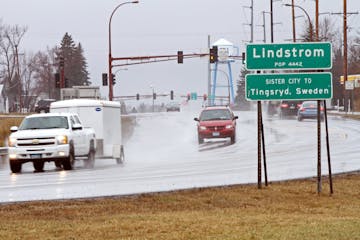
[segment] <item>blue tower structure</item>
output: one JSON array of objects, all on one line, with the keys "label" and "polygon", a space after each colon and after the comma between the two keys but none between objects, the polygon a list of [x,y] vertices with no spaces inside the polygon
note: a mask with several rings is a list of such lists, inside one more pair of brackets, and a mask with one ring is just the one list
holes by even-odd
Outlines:
[{"label": "blue tower structure", "polygon": [[[228,88],[228,101],[229,105],[235,104],[234,103],[234,99],[235,99],[233,83],[232,70],[231,63],[235,61],[229,57],[233,55],[234,48],[235,48],[233,44],[225,39],[222,38],[217,41],[213,44],[213,46],[217,46],[218,52],[218,61],[214,63],[214,68],[212,69],[213,75],[212,73],[211,96],[211,102],[210,100],[211,105],[215,105],[215,101],[216,91],[217,88]],[[224,85],[225,84],[218,84],[217,81],[218,72],[223,72],[226,76],[228,83]],[[227,65],[227,73],[219,68],[219,65]]]}]

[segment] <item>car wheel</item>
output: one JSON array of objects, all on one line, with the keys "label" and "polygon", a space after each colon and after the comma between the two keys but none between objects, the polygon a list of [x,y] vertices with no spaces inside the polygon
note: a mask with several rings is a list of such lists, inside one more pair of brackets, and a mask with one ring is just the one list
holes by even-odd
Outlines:
[{"label": "car wheel", "polygon": [[231,144],[234,144],[236,141],[235,135],[231,137]]},{"label": "car wheel", "polygon": [[72,170],[74,165],[75,160],[73,147],[71,147],[70,150],[69,156],[63,160],[62,164],[65,171],[66,170]]},{"label": "car wheel", "polygon": [[42,172],[44,167],[44,162],[42,161],[37,161],[33,162],[33,165],[36,172]]},{"label": "car wheel", "polygon": [[17,173],[21,172],[22,163],[19,162],[15,160],[11,160],[13,161],[10,161],[10,168],[12,172],[13,173]]},{"label": "car wheel", "polygon": [[200,137],[198,137],[198,143],[200,144],[204,143],[204,139]]},{"label": "car wheel", "polygon": [[297,120],[300,121],[304,120],[303,119],[302,117],[298,116]]}]

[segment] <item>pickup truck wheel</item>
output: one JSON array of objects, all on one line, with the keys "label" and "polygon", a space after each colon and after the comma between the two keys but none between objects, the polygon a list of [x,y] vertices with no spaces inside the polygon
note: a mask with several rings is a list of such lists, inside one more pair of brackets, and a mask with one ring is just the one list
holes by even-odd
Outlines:
[{"label": "pickup truck wheel", "polygon": [[121,164],[124,163],[125,159],[124,149],[122,145],[121,147],[120,152],[120,158],[116,158],[117,164]]},{"label": "pickup truck wheel", "polygon": [[15,160],[11,160],[13,161],[10,161],[10,168],[12,172],[13,173],[17,173],[21,172],[21,170],[22,164],[19,162]]},{"label": "pickup truck wheel", "polygon": [[36,172],[41,172],[43,171],[44,163],[43,161],[37,161],[33,162],[33,165]]},{"label": "pickup truck wheel", "polygon": [[74,165],[75,160],[73,147],[71,147],[70,150],[69,156],[63,160],[62,164],[65,171],[66,170],[72,170]]},{"label": "pickup truck wheel", "polygon": [[56,160],[55,162],[55,166],[58,168],[62,168],[62,162],[60,160]]},{"label": "pickup truck wheel", "polygon": [[204,139],[200,137],[198,137],[198,143],[200,144],[204,143]]}]

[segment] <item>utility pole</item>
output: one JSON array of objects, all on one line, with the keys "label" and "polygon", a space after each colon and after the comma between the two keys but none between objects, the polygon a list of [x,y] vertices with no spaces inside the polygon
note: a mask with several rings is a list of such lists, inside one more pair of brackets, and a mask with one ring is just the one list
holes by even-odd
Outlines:
[{"label": "utility pole", "polygon": [[315,30],[316,28],[315,32],[316,30],[315,35],[316,35],[315,38],[316,41],[319,41],[319,0],[314,0],[316,1],[315,16]]},{"label": "utility pole", "polygon": [[295,20],[295,13],[294,0],[292,0],[292,19],[293,35],[293,42],[296,42],[296,35]]},{"label": "utility pole", "polygon": [[347,15],[350,14],[358,14],[358,12],[347,12],[347,0],[343,0],[343,12],[341,13],[330,13],[332,14],[343,15],[343,67],[344,83],[344,87],[343,91],[344,95],[344,110],[346,113],[349,109],[348,108],[348,104],[347,104],[349,97],[350,94],[349,93],[350,90],[346,90],[345,86],[348,79],[348,68],[347,41]]},{"label": "utility pole", "polygon": [[265,13],[267,12],[263,11],[262,10],[263,20],[263,24],[259,26],[263,27],[263,42],[266,43],[266,27],[265,22],[266,24]]},{"label": "utility pole", "polygon": [[18,86],[19,102],[19,109],[21,113],[22,111],[22,86],[20,74],[19,57],[18,50],[18,46],[16,43],[15,48],[16,64],[17,66],[16,71],[17,69],[18,82]]},{"label": "utility pole", "polygon": [[253,32],[254,28],[254,21],[253,17],[254,15],[253,10],[254,12],[253,4],[253,0],[251,0],[251,37],[250,42],[253,43],[254,41],[254,37],[253,35],[255,34],[253,34],[254,30]]},{"label": "utility pole", "polygon": [[250,25],[250,31],[251,29],[250,38],[250,43],[253,43],[254,41],[254,36],[253,31],[254,33],[254,27],[253,29],[254,24],[253,15],[254,15],[253,10],[253,0],[251,0],[251,6],[247,6],[245,7],[250,8],[251,14],[251,22],[250,24],[246,24],[246,25]]},{"label": "utility pole", "polygon": [[[343,66],[344,78],[344,88],[345,88],[347,80],[348,80],[348,68],[347,49],[347,0],[343,0],[343,31],[344,41],[343,39],[344,45],[344,62]],[[344,95],[345,100],[347,100],[350,92],[345,89],[345,97]],[[344,104],[344,108],[346,111],[347,113],[347,101],[345,101]]]},{"label": "utility pole", "polygon": [[[208,98],[208,106],[212,105],[211,104],[211,97],[215,97],[216,96],[211,96],[211,65],[209,60],[208,63],[208,92],[207,90]],[[210,35],[208,35],[208,49],[212,48],[211,47],[210,44],[211,46],[210,39]]]},{"label": "utility pole", "polygon": [[274,41],[273,30],[273,0],[270,0],[270,16],[272,17],[270,17],[271,33],[271,43],[275,42]]}]

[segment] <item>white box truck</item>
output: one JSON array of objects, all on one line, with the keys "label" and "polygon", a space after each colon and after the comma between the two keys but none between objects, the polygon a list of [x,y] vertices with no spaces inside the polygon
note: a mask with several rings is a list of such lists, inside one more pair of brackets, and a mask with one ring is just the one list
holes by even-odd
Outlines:
[{"label": "white box truck", "polygon": [[100,158],[115,158],[118,164],[124,163],[124,148],[122,144],[121,115],[121,104],[118,102],[102,100],[88,99],[71,99],[51,103],[50,108],[50,112],[54,113],[57,112],[66,112],[77,113],[82,120],[84,127],[91,127],[95,130],[96,138],[96,156]]}]

